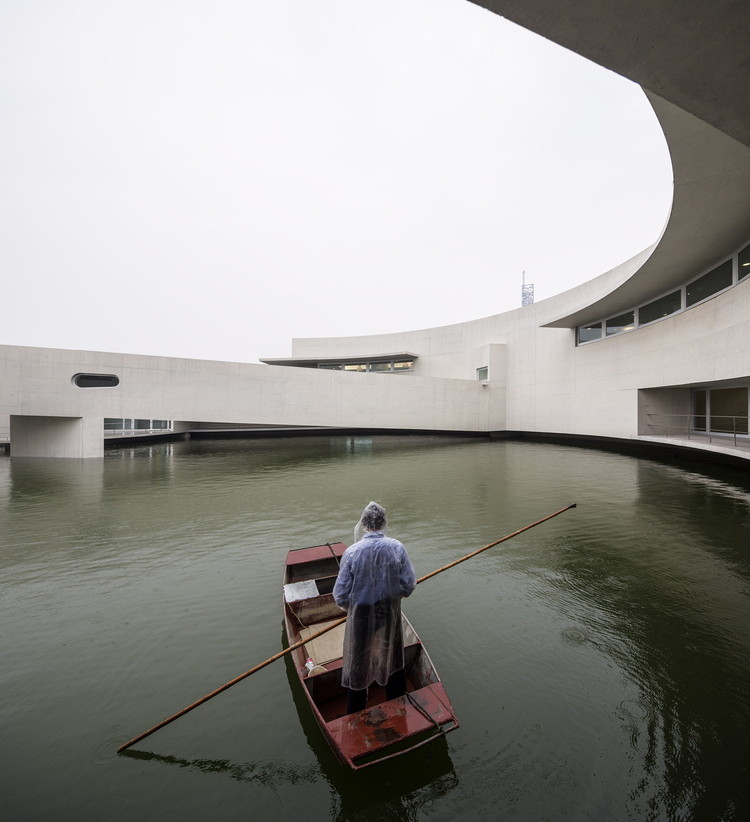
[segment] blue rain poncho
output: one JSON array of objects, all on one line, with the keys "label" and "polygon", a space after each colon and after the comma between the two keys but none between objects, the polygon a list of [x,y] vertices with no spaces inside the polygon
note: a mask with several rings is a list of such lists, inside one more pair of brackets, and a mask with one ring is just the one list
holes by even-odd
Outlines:
[{"label": "blue rain poncho", "polygon": [[[342,676],[342,685],[353,690],[363,690],[374,682],[384,686],[392,673],[403,669],[404,662],[400,599],[411,594],[416,584],[415,572],[403,544],[397,540],[385,536],[382,530],[366,531],[364,537],[349,547],[343,555],[333,595],[337,605],[348,612],[344,640]],[[376,503],[369,504],[361,521],[367,526],[366,514]],[[385,525],[385,512],[377,505],[382,514],[382,521]]]}]

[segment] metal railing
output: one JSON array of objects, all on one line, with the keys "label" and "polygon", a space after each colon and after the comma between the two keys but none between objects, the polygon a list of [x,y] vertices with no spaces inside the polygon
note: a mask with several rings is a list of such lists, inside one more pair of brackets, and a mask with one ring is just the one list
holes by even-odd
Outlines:
[{"label": "metal railing", "polygon": [[746,446],[750,445],[748,434],[749,417],[745,415],[663,414],[646,413],[646,435],[670,437],[682,437],[726,444],[730,441],[736,446],[741,445]]},{"label": "metal railing", "polygon": [[106,418],[104,422],[104,433],[105,437],[115,437],[138,436],[161,433],[170,433],[172,429],[172,420],[150,420],[127,418]]}]

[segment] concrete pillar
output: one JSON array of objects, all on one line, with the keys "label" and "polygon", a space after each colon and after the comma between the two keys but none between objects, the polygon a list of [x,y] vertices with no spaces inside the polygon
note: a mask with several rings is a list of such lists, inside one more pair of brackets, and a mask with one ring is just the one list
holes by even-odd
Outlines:
[{"label": "concrete pillar", "polygon": [[46,457],[73,458],[103,458],[103,417],[62,417],[10,415],[10,426],[11,458]]}]

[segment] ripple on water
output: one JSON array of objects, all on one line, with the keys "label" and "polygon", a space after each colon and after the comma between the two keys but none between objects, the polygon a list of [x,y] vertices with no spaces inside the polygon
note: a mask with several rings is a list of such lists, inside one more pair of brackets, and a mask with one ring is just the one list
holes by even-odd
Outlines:
[{"label": "ripple on water", "polygon": [[570,627],[563,630],[561,634],[563,641],[570,645],[579,646],[589,641],[590,639],[586,632],[579,628],[575,627]]},{"label": "ripple on water", "polygon": [[126,737],[120,732],[116,726],[106,729],[107,737],[97,745],[92,754],[92,761],[98,765],[106,764],[117,758],[117,748],[133,737]]},{"label": "ripple on water", "polygon": [[619,709],[617,713],[620,719],[624,721],[628,719],[632,720],[643,721],[647,720],[652,714],[651,708],[644,702],[640,700],[625,700],[619,703]]}]

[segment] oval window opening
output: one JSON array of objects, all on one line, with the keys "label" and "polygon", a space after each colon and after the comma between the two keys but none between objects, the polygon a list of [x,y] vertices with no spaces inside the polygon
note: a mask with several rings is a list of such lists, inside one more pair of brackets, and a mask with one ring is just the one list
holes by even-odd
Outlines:
[{"label": "oval window opening", "polygon": [[78,373],[74,376],[72,381],[78,388],[99,388],[114,387],[119,384],[119,379],[116,375],[104,374]]}]

